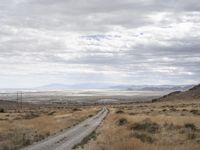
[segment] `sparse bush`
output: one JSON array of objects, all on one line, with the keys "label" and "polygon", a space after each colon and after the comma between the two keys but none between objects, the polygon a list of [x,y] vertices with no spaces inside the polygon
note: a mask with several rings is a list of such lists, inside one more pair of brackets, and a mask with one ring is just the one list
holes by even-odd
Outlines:
[{"label": "sparse bush", "polygon": [[144,122],[136,123],[132,124],[130,128],[132,130],[139,130],[146,131],[150,133],[154,133],[158,132],[159,128],[160,130],[160,125],[156,123],[149,121],[142,121]]},{"label": "sparse bush", "polygon": [[4,113],[5,112],[4,108],[0,108],[0,113]]},{"label": "sparse bush", "polygon": [[170,111],[177,111],[177,109],[173,108],[171,108]]},{"label": "sparse bush", "polygon": [[47,131],[46,136],[50,136],[50,132],[48,132]]},{"label": "sparse bush", "polygon": [[73,111],[81,111],[81,109],[75,108],[73,108]]},{"label": "sparse bush", "polygon": [[93,117],[93,114],[90,114],[88,117],[91,118],[89,117]]},{"label": "sparse bush", "polygon": [[94,139],[95,140],[97,136],[96,132],[94,130],[93,132],[84,138],[81,142],[81,143],[78,144],[73,147],[72,149],[76,149],[76,148],[80,147],[84,148],[84,145],[88,143],[88,141],[91,141],[89,140]]},{"label": "sparse bush", "polygon": [[143,142],[152,143],[156,140],[154,139],[149,135],[145,133],[133,132],[135,133],[133,133],[130,135],[138,139],[139,139]]},{"label": "sparse bush", "polygon": [[121,118],[115,123],[120,126],[127,124],[128,122],[126,118]]},{"label": "sparse bush", "polygon": [[56,112],[57,111],[53,111],[48,113],[49,116],[55,114]]},{"label": "sparse bush", "polygon": [[118,114],[121,114],[125,112],[121,110],[119,110],[115,112]]},{"label": "sparse bush", "polygon": [[24,139],[23,142],[23,146],[27,146],[31,144],[31,140],[29,139]]},{"label": "sparse bush", "polygon": [[190,123],[187,123],[183,126],[186,128],[188,128],[192,130],[196,130],[196,126],[194,124]]},{"label": "sparse bush", "polygon": [[196,138],[196,134],[193,132],[191,132],[187,134],[188,139],[195,139]]},{"label": "sparse bush", "polygon": [[191,110],[190,112],[194,114],[195,115],[200,115],[200,111],[198,110]]},{"label": "sparse bush", "polygon": [[24,119],[31,119],[41,116],[37,113],[36,113],[30,112],[32,113],[27,113],[24,117]]},{"label": "sparse bush", "polygon": [[[6,133],[5,137],[10,140],[8,141],[10,142],[8,142],[4,145],[3,150],[5,149],[6,150],[6,149],[11,150],[16,150],[20,149],[25,146],[29,145],[33,142],[31,138],[31,136],[28,132],[27,130],[21,129],[12,129],[14,130],[10,130]],[[0,150],[2,150],[1,144],[0,146]]]},{"label": "sparse bush", "polygon": [[37,142],[42,140],[46,137],[44,135],[40,134],[36,134],[34,137],[34,141],[38,141]]},{"label": "sparse bush", "polygon": [[162,126],[168,130],[174,130],[181,129],[181,126],[177,125],[175,125],[172,123],[168,123],[164,122],[166,123]]},{"label": "sparse bush", "polygon": [[157,102],[160,100],[158,99],[152,99],[152,103]]},{"label": "sparse bush", "polygon": [[1,146],[0,145],[0,150],[8,150],[11,149],[7,146],[9,145],[4,144]]},{"label": "sparse bush", "polygon": [[138,113],[134,113],[133,112],[129,113],[129,115],[136,115]]}]

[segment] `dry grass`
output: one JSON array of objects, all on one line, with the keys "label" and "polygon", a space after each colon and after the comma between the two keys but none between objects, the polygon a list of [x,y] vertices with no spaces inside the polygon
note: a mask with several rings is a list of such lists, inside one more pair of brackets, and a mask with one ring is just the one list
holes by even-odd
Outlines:
[{"label": "dry grass", "polygon": [[16,111],[10,110],[3,113],[0,113],[0,150],[16,150],[28,145],[36,141],[39,141],[45,138],[50,135],[54,134],[67,128],[71,127],[80,122],[84,120],[90,116],[95,114],[100,108],[96,107],[68,108],[56,108],[40,107],[42,108],[33,109],[29,110],[25,108],[18,113]]},{"label": "dry grass", "polygon": [[[195,101],[191,102],[182,102],[148,103],[128,105],[114,106],[110,106],[110,113],[102,125],[97,130],[97,136],[96,140],[92,140],[84,146],[83,150],[190,150],[199,150],[200,146],[200,116],[191,112],[191,110],[200,110],[200,101]],[[118,122],[123,118],[128,121],[123,125],[115,124]],[[115,113],[119,111],[124,113]]]}]

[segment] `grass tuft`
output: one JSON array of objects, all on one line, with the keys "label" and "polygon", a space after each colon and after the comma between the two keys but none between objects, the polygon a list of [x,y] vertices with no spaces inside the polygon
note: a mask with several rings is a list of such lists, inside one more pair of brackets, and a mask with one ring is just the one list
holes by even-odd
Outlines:
[{"label": "grass tuft", "polygon": [[81,143],[78,144],[73,147],[72,149],[76,149],[80,147],[83,148],[84,148],[84,145],[88,143],[91,139],[94,139],[95,140],[97,136],[95,131],[93,131],[93,132],[84,138],[81,142]]},{"label": "grass tuft", "polygon": [[117,120],[116,124],[120,126],[122,126],[128,123],[127,119],[125,118],[119,118],[121,119]]},{"label": "grass tuft", "polygon": [[125,112],[121,110],[117,110],[116,113],[117,114],[121,114]]},{"label": "grass tuft", "polygon": [[197,129],[195,125],[191,123],[187,123],[183,126],[186,128],[188,128],[194,131]]},{"label": "grass tuft", "polygon": [[143,121],[139,123],[135,123],[130,126],[130,129],[133,130],[137,130],[146,131],[150,133],[155,133],[159,131],[160,127],[160,125],[156,123],[149,121]]},{"label": "grass tuft", "polygon": [[4,108],[0,108],[0,113],[5,113],[5,112]]},{"label": "grass tuft", "polygon": [[134,132],[131,136],[135,137],[135,138],[139,139],[143,142],[146,143],[144,142],[151,143],[152,143],[156,140],[154,139],[149,135],[146,133]]}]

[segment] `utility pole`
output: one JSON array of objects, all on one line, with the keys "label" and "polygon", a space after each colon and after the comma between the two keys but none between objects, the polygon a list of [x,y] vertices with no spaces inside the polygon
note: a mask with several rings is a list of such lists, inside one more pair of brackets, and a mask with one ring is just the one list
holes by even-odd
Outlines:
[{"label": "utility pole", "polygon": [[17,91],[17,101],[16,99],[17,105],[17,110],[19,110],[19,96]]},{"label": "utility pole", "polygon": [[21,102],[21,110],[22,108],[22,91],[21,94],[21,98],[20,96]]},{"label": "utility pole", "polygon": [[17,100],[17,106],[19,112],[20,108],[22,111],[22,94],[24,93],[17,91],[17,98],[16,102]]}]

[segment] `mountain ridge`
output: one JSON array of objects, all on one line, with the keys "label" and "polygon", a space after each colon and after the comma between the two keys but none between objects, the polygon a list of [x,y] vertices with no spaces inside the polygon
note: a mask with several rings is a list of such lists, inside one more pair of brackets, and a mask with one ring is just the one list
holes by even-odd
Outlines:
[{"label": "mountain ridge", "polygon": [[175,101],[179,100],[177,101],[186,100],[200,100],[200,84],[199,84],[195,86],[194,86],[186,91],[175,91],[161,97],[156,99],[153,99],[152,102],[163,101]]},{"label": "mountain ridge", "polygon": [[184,91],[189,89],[193,87],[193,85],[118,85],[112,86],[109,84],[103,83],[105,84],[93,83],[87,83],[75,84],[67,85],[69,84],[52,83],[54,84],[50,84],[39,87],[36,89],[113,89],[120,90],[137,91],[178,91],[176,90]]}]

